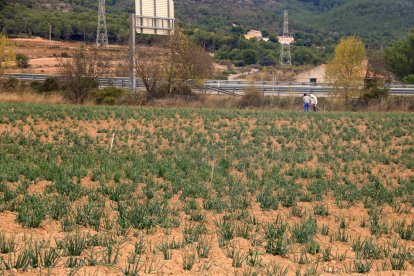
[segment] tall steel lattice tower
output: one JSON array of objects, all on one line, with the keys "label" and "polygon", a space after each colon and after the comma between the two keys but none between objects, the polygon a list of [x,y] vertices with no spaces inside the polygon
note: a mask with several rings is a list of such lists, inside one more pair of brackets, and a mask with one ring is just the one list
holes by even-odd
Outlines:
[{"label": "tall steel lattice tower", "polygon": [[105,4],[105,0],[98,0],[98,19],[97,32],[96,43],[97,47],[102,46],[108,46],[108,39],[107,28],[106,19]]},{"label": "tall steel lattice tower", "polygon": [[289,29],[288,12],[286,9],[284,12],[283,34],[283,36],[278,38],[281,44],[280,63],[282,65],[292,65],[291,58],[291,52],[290,45],[292,41],[293,38],[289,36]]}]

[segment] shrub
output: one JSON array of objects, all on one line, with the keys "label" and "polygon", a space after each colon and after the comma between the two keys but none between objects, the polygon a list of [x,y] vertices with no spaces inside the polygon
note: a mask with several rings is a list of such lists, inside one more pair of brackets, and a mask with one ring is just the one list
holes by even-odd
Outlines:
[{"label": "shrub", "polygon": [[59,79],[55,77],[50,77],[46,78],[42,85],[42,92],[50,92],[54,91],[59,90],[60,86]]},{"label": "shrub", "polygon": [[155,89],[154,93],[150,94],[147,95],[147,96],[149,99],[154,98],[166,98],[169,94],[169,89],[168,85],[163,84],[165,85],[161,85],[156,89]]},{"label": "shrub", "polygon": [[226,71],[223,71],[225,72],[217,73],[213,76],[213,79],[218,80],[228,80],[228,74],[227,76]]},{"label": "shrub", "polygon": [[30,87],[35,91],[39,93],[47,93],[59,90],[60,88],[60,84],[58,78],[54,77],[48,77],[42,82],[37,81],[33,81],[30,83]]},{"label": "shrub", "polygon": [[17,67],[22,68],[28,68],[30,66],[29,63],[30,60],[29,59],[26,55],[22,54],[16,54],[16,58],[15,56]]},{"label": "shrub", "polygon": [[402,82],[405,84],[414,84],[414,74],[409,74],[411,75],[408,75],[402,79]]},{"label": "shrub", "polygon": [[409,96],[391,96],[393,97],[389,97],[386,103],[386,108],[384,109],[389,111],[392,110],[414,111],[414,101],[413,97]]},{"label": "shrub", "polygon": [[246,65],[244,61],[242,60],[235,60],[234,62],[235,66],[240,67],[244,67]]},{"label": "shrub", "polygon": [[246,107],[250,106],[255,107],[259,107],[262,105],[264,97],[262,93],[255,87],[254,86],[250,86],[244,91],[244,95],[242,97],[240,101],[240,106],[242,107]]},{"label": "shrub", "polygon": [[125,91],[122,97],[118,98],[116,102],[120,105],[137,105],[142,106],[147,104],[147,98],[144,94],[140,93],[136,93],[127,91]]},{"label": "shrub", "polygon": [[145,97],[149,100],[154,99],[159,99],[173,97],[183,97],[188,100],[190,99],[193,100],[199,99],[197,95],[197,94],[194,93],[189,85],[183,84],[178,86],[174,84],[171,88],[167,83],[165,83],[160,85],[151,93],[147,93]]},{"label": "shrub", "polygon": [[107,87],[103,89],[97,89],[92,92],[91,97],[94,101],[97,104],[110,105],[114,105],[120,97],[121,97],[125,94],[124,90],[118,88],[112,87]]},{"label": "shrub", "polygon": [[92,91],[99,87],[98,78],[100,76],[106,75],[110,70],[109,59],[102,54],[101,54],[99,49],[91,47],[92,48],[86,48],[81,45],[74,53],[72,59],[67,59],[61,58],[59,61],[61,68],[60,73],[62,76],[63,83],[62,88],[64,97],[73,103],[77,104],[81,104],[90,97]]},{"label": "shrub", "polygon": [[64,95],[66,99],[67,99],[73,103],[83,103],[88,96],[90,95],[90,91],[99,87],[98,81],[93,78],[87,77],[81,77],[79,78],[67,79],[64,84],[62,88],[63,88]]},{"label": "shrub", "polygon": [[179,86],[173,86],[171,90],[171,95],[183,95],[185,96],[192,95],[192,91],[190,87],[187,85],[183,85]]},{"label": "shrub", "polygon": [[382,100],[388,98],[389,94],[389,89],[384,87],[373,87],[368,89],[362,94],[361,99],[363,102],[367,103],[374,100]]},{"label": "shrub", "polygon": [[1,83],[2,89],[8,92],[16,92],[24,88],[25,86],[24,82],[15,78],[9,78],[7,79],[2,81]]},{"label": "shrub", "polygon": [[171,87],[170,88],[168,84],[164,84],[160,86],[156,89],[156,91],[151,96],[150,94],[150,98],[164,98],[172,96],[195,96],[190,86],[186,85],[182,85],[178,86],[174,85],[175,86]]},{"label": "shrub", "polygon": [[30,82],[30,88],[33,90],[37,92],[41,90],[42,82],[37,80],[33,80],[35,81]]}]

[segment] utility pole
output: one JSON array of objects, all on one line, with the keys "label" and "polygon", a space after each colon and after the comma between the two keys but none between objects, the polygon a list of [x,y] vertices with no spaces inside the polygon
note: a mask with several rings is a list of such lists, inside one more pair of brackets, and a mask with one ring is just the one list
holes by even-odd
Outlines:
[{"label": "utility pole", "polygon": [[98,0],[98,23],[97,28],[96,45],[97,47],[102,46],[108,46],[108,39],[107,28],[106,19],[105,4],[105,0]]},{"label": "utility pole", "polygon": [[136,90],[136,64],[135,47],[136,40],[135,42],[136,30],[136,23],[135,14],[131,13],[129,18],[130,28],[129,47],[130,51],[129,55],[130,65],[130,87],[133,92],[137,91]]},{"label": "utility pole", "polygon": [[288,12],[286,9],[284,12],[283,34],[283,36],[279,38],[281,45],[280,64],[283,65],[292,65],[291,58],[291,52],[290,45],[292,37],[289,36],[289,27]]}]

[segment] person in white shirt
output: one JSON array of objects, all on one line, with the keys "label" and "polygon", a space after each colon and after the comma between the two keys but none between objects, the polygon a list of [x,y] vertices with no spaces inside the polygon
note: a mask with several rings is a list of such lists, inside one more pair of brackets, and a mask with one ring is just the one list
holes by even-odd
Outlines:
[{"label": "person in white shirt", "polygon": [[305,112],[309,112],[310,102],[310,97],[305,93],[303,97],[304,105],[304,110]]},{"label": "person in white shirt", "polygon": [[318,101],[316,95],[315,95],[311,93],[310,96],[310,104],[312,108],[312,109],[315,113],[317,111],[317,107]]}]

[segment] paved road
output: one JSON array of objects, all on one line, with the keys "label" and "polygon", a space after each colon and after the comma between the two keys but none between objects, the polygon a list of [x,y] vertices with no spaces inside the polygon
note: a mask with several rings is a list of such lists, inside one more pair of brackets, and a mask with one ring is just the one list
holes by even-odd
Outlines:
[{"label": "paved road", "polygon": [[[243,94],[246,88],[253,86],[265,95],[278,95],[282,96],[297,95],[310,91],[321,96],[328,96],[332,89],[329,85],[323,84],[308,83],[288,82],[278,82],[274,83],[270,82],[255,82],[241,81],[207,80],[204,85],[197,90],[201,93],[223,95],[233,95],[238,96]],[[121,88],[129,88],[129,78],[113,77],[115,78],[99,78],[99,83],[100,87],[104,87],[113,86]],[[394,83],[389,85],[391,95],[410,95],[414,96],[414,85],[405,85]],[[37,80],[41,81],[50,76],[48,75],[32,74],[11,74],[2,76],[6,78],[11,77],[29,81]],[[143,83],[141,81],[137,81],[137,89],[144,89]]]}]

